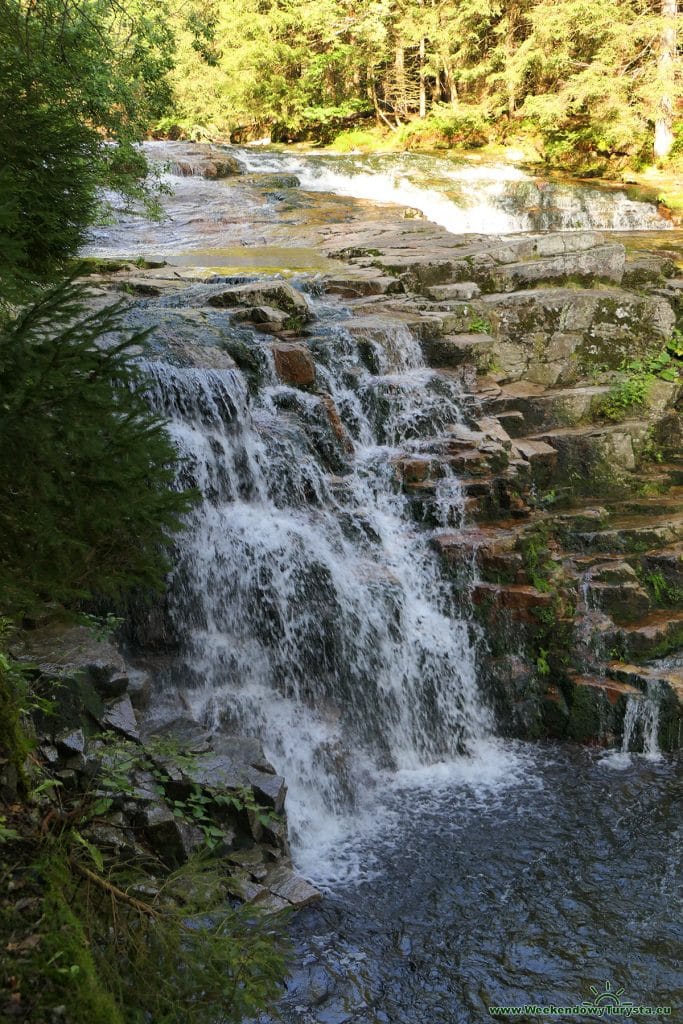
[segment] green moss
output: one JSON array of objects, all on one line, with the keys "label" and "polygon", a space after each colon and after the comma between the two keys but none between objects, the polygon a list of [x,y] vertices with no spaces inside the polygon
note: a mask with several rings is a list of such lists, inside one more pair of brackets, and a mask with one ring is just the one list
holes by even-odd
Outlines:
[{"label": "green moss", "polygon": [[574,687],[567,726],[567,737],[578,742],[586,742],[600,735],[601,726],[601,716],[595,691],[587,687]]}]

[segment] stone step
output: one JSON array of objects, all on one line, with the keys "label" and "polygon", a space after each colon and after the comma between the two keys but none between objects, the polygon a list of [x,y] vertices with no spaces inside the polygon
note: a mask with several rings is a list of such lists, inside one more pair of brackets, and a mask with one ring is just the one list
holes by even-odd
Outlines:
[{"label": "stone step", "polygon": [[647,573],[660,575],[668,586],[675,591],[679,591],[683,596],[683,541],[665,548],[644,554],[641,559],[642,566]]},{"label": "stone step", "polygon": [[596,746],[613,747],[617,742],[623,731],[623,721],[629,699],[642,699],[642,693],[638,688],[628,683],[611,679],[598,675],[576,673],[568,675],[573,689],[568,697],[569,711],[566,734],[570,739]]},{"label": "stone step", "polygon": [[481,608],[485,618],[491,623],[496,620],[499,613],[503,612],[508,614],[512,620],[519,623],[531,624],[539,622],[539,613],[546,609],[550,609],[553,603],[554,595],[525,584],[500,584],[488,582],[478,582],[472,590],[472,601],[475,606]]},{"label": "stone step", "polygon": [[336,294],[347,299],[355,299],[403,292],[404,288],[402,282],[393,277],[383,275],[380,271],[374,268],[358,268],[349,272],[331,275],[326,275],[323,279],[323,286],[326,293]]},{"label": "stone step", "polygon": [[510,422],[518,425],[520,416],[527,429],[515,429],[515,436],[536,431],[575,426],[591,421],[610,389],[608,385],[588,385],[570,388],[550,389],[519,382],[501,387],[500,394],[485,403],[487,410],[503,421],[503,417],[514,417]]},{"label": "stone step", "polygon": [[664,493],[641,497],[629,497],[616,501],[606,500],[606,505],[610,512],[623,515],[641,516],[656,516],[666,510],[673,515],[683,511],[683,488],[679,485],[673,485]]},{"label": "stone step", "polygon": [[472,333],[468,334],[450,334],[427,343],[426,358],[429,365],[438,368],[448,368],[469,364],[483,370],[488,367],[495,340],[490,335],[482,333]]},{"label": "stone step", "polygon": [[512,529],[500,529],[481,527],[471,527],[456,531],[439,533],[434,536],[432,542],[447,568],[458,573],[470,571],[473,564],[485,582],[500,583],[515,583],[519,584],[527,582],[522,555],[517,549],[519,539],[526,527],[516,524]]},{"label": "stone step", "polygon": [[646,442],[649,427],[647,421],[640,419],[630,419],[617,424],[578,426],[548,430],[530,435],[530,439],[542,441],[556,449],[558,455],[557,470],[559,475],[575,474],[579,480],[595,480],[596,489],[609,489],[627,472],[631,472],[636,469],[638,450]]},{"label": "stone step", "polygon": [[584,551],[625,552],[645,552],[667,547],[683,539],[683,513],[673,514],[652,518],[645,523],[638,517],[622,517],[610,519],[608,525],[604,528],[593,531],[578,531],[570,534],[568,540]]},{"label": "stone step", "polygon": [[477,297],[482,293],[479,285],[471,281],[460,281],[450,284],[433,286],[426,289],[426,294],[432,299],[436,301],[466,301]]},{"label": "stone step", "polygon": [[633,567],[625,561],[611,559],[605,562],[598,563],[590,568],[585,579],[585,587],[589,609],[598,609],[618,623],[634,622],[640,620],[651,611],[652,604],[650,596],[639,580]]},{"label": "stone step", "polygon": [[607,649],[621,651],[624,658],[640,661],[650,660],[667,655],[671,652],[683,647],[683,611],[657,611],[651,613],[635,625],[625,625],[607,629],[602,636]]},{"label": "stone step", "polygon": [[618,661],[613,661],[609,663],[606,670],[609,677],[636,688],[641,691],[647,691],[648,684],[657,683],[670,689],[678,701],[683,704],[683,658],[680,668],[666,666],[650,665],[635,665]]},{"label": "stone step", "polygon": [[630,682],[613,677],[590,675],[579,675],[569,674],[572,684],[579,687],[587,687],[604,693],[611,705],[616,705],[621,698],[632,696],[638,698],[642,698],[642,688]]},{"label": "stone step", "polygon": [[624,248],[618,244],[604,244],[595,246],[580,253],[561,254],[503,265],[480,273],[476,278],[485,292],[508,292],[537,287],[541,284],[573,281],[588,285],[598,281],[604,281],[620,284],[624,269]]}]

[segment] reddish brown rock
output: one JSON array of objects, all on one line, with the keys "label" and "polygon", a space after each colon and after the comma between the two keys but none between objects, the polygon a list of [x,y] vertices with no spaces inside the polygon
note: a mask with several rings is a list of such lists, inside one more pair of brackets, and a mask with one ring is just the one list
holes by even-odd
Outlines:
[{"label": "reddish brown rock", "polygon": [[300,343],[279,342],[272,345],[275,367],[279,377],[286,383],[298,387],[308,387],[314,383],[316,374],[314,361],[307,347]]},{"label": "reddish brown rock", "polygon": [[492,583],[480,582],[473,589],[472,596],[473,604],[491,609],[508,611],[516,621],[527,623],[537,621],[537,611],[551,607],[553,600],[553,594],[542,592],[531,586],[517,584],[501,585]]},{"label": "reddish brown rock", "polygon": [[351,453],[354,449],[353,441],[343,424],[336,405],[334,401],[330,395],[326,394],[321,396],[321,401],[327,413],[330,424],[335,435],[342,444],[347,452]]}]

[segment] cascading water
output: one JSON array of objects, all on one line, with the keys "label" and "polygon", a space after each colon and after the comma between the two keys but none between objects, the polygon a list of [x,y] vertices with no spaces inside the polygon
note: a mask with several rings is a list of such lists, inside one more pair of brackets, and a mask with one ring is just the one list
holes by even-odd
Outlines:
[{"label": "cascading water", "polygon": [[[366,339],[352,337],[342,326],[330,326],[311,340],[324,397],[277,384],[264,346],[259,393],[251,399],[241,372],[175,368],[154,362],[147,367],[153,404],[167,417],[184,465],[182,484],[198,487],[203,501],[183,539],[171,587],[171,618],[183,644],[181,673],[185,695],[198,718],[261,736],[268,755],[289,783],[288,812],[295,841],[334,826],[346,812],[357,814],[379,771],[412,770],[471,751],[487,736],[489,724],[477,691],[471,626],[458,614],[450,588],[443,581],[430,543],[433,529],[460,519],[463,500],[456,480],[444,469],[431,505],[432,525],[417,521],[410,499],[403,491],[394,462],[417,451],[461,414],[458,386],[423,367],[419,345],[406,328],[390,326]],[[332,432],[328,410],[332,399],[343,429]]]},{"label": "cascading water", "polygon": [[645,695],[641,697],[629,696],[624,719],[621,753],[625,755],[634,750],[640,749],[645,756],[654,760],[661,758],[658,737],[660,718],[661,689],[657,684],[650,681]]},{"label": "cascading water", "polygon": [[509,164],[459,163],[437,157],[418,154],[389,154],[370,157],[310,153],[294,156],[288,154],[242,149],[238,156],[250,171],[295,174],[304,189],[405,206],[419,210],[427,219],[454,233],[486,233],[499,234],[534,231],[587,229],[612,230],[650,230],[671,229],[671,223],[660,216],[654,205],[630,199],[625,192],[541,180]]}]

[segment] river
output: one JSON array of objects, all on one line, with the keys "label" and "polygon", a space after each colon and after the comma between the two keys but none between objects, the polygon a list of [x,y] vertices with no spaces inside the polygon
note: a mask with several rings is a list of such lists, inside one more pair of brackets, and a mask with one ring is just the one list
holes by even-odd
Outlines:
[{"label": "river", "polygon": [[[228,721],[259,734],[270,758],[289,783],[288,811],[296,865],[326,893],[322,905],[300,913],[291,926],[297,955],[280,1010],[284,1020],[306,1024],[453,1024],[486,1020],[489,1005],[574,1005],[596,997],[678,1008],[683,1001],[679,916],[681,811],[676,760],[649,748],[648,755],[496,739],[476,671],[477,630],[443,585],[430,541],[437,530],[461,526],[465,510],[456,477],[443,479],[431,523],[417,523],[393,482],[392,461],[419,453],[421,444],[462,417],[462,389],[427,368],[409,331],[352,338],[346,328],[344,306],[315,296],[314,275],[332,266],[315,244],[328,218],[380,220],[388,202],[455,232],[491,233],[588,228],[680,241],[655,206],[620,190],[541,180],[523,169],[418,155],[364,157],[237,150],[250,177],[218,181],[173,174],[174,145],[149,144],[175,191],[163,199],[168,217],[154,225],[121,209],[113,223],[94,232],[90,255],[161,259],[195,273],[196,285],[158,304],[170,334],[192,306],[202,310],[202,320],[182,321],[198,333],[220,330],[255,354],[255,372],[181,369],[160,359],[149,364],[150,398],[170,421],[172,435],[185,459],[184,482],[197,484],[205,497],[180,548],[171,581],[170,618],[183,641],[181,652],[162,680],[160,704],[179,693],[203,721]],[[320,398],[280,383],[266,350],[243,325],[226,328],[224,315],[207,309],[222,275],[286,274],[306,296],[316,319],[310,346],[354,451],[341,465],[321,425]]]}]

